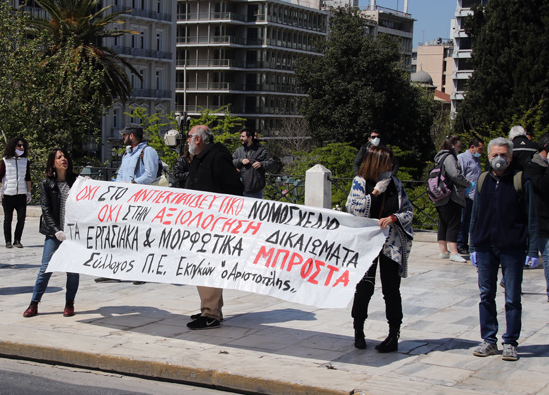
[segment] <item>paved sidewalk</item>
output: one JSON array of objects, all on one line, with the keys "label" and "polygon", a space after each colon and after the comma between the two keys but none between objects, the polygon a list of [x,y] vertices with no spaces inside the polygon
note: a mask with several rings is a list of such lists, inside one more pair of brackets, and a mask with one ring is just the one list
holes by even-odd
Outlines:
[{"label": "paved sidewalk", "polygon": [[[257,393],[278,394],[368,394],[372,395],[403,394],[549,394],[549,349],[548,304],[545,295],[545,282],[542,269],[526,270],[523,286],[523,329],[519,347],[520,361],[504,362],[500,356],[481,358],[472,356],[472,349],[479,343],[478,296],[475,268],[468,263],[460,264],[438,259],[438,249],[435,243],[416,241],[413,246],[408,279],[403,279],[404,320],[398,353],[380,354],[373,349],[387,334],[383,300],[379,283],[370,308],[370,316],[366,323],[368,349],[359,351],[353,347],[353,332],[349,309],[320,309],[244,292],[229,290],[225,291],[225,320],[219,330],[191,331],[185,327],[190,315],[198,311],[199,301],[195,287],[148,283],[134,286],[131,282],[95,284],[92,277],[82,275],[75,305],[77,314],[69,318],[63,318],[65,273],[57,273],[53,275],[36,317],[26,319],[21,315],[29,303],[42,252],[43,238],[38,232],[38,217],[28,217],[23,239],[24,249],[6,249],[0,244],[0,354],[216,386]],[[503,294],[499,291],[497,301],[502,334],[504,326]]]}]

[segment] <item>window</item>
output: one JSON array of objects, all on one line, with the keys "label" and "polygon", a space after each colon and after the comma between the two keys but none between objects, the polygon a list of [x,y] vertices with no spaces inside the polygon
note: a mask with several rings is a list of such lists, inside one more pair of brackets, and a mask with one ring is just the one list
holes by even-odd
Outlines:
[{"label": "window", "polygon": [[160,90],[162,85],[161,84],[161,72],[162,71],[158,70],[156,72],[156,89],[159,90]]},{"label": "window", "polygon": [[157,51],[161,51],[162,49],[162,35],[160,32],[156,34],[156,49]]},{"label": "window", "polygon": [[143,31],[141,31],[140,34],[140,49],[144,49],[145,47],[145,36]]},{"label": "window", "polygon": [[118,128],[119,111],[120,110],[117,109],[113,110],[113,128]]},{"label": "window", "polygon": [[140,71],[139,69],[139,73],[141,77],[140,85],[140,89],[144,89],[145,85],[145,70],[141,69]]}]

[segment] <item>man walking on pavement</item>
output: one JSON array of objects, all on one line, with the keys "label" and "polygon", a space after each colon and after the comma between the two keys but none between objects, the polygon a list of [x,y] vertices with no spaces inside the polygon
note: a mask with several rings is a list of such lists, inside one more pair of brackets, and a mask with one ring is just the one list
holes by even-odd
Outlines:
[{"label": "man walking on pavement", "polygon": [[521,172],[517,172],[512,165],[513,155],[513,144],[510,140],[500,137],[489,142],[488,155],[491,167],[490,171],[482,174],[479,178],[473,204],[470,229],[471,237],[470,247],[471,253],[471,262],[478,267],[478,281],[480,293],[479,313],[481,336],[484,341],[473,351],[473,355],[481,357],[498,354],[497,339],[498,326],[496,305],[497,273],[501,264],[505,289],[505,303],[506,331],[503,336],[503,360],[514,361],[518,359],[517,347],[521,329],[521,288],[525,263],[532,267],[538,266],[538,224],[531,180]]},{"label": "man walking on pavement", "polygon": [[[192,128],[187,136],[190,154],[194,155],[185,188],[188,189],[243,196],[243,185],[240,180],[240,176],[232,162],[232,157],[228,149],[222,143],[213,143],[213,135],[206,125],[197,125]],[[219,288],[197,286],[201,302],[201,312],[191,316],[192,321],[187,324],[188,328],[195,330],[218,328],[222,320],[223,290]]]},{"label": "man walking on pavement", "polygon": [[532,182],[538,218],[538,230],[539,234],[538,238],[539,250],[543,258],[546,286],[547,300],[549,303],[549,164],[548,160],[549,144],[549,133],[545,133],[539,140],[540,152],[534,154],[530,162],[526,165],[525,172],[530,178]]},{"label": "man walking on pavement", "polygon": [[159,158],[156,150],[148,145],[148,143],[143,141],[143,129],[139,124],[129,123],[125,127],[121,132],[126,151],[122,158],[121,165],[117,173],[116,182],[128,182],[140,184],[150,184],[156,180],[159,166]]},{"label": "man walking on pavement", "polygon": [[240,138],[242,146],[236,149],[232,156],[234,166],[239,170],[244,188],[244,196],[263,199],[263,190],[266,184],[265,172],[273,167],[275,163],[267,150],[256,139],[254,129],[246,128],[241,131]]},{"label": "man walking on pavement", "polygon": [[[480,139],[475,137],[471,141],[469,145],[469,149],[457,156],[457,158],[461,167],[463,176],[468,180],[473,182],[476,184],[481,173],[480,157],[484,152],[484,144]],[[474,195],[475,195],[475,188],[465,189],[466,195],[466,205],[462,210],[461,223],[461,227],[459,232],[457,241],[458,247],[458,252],[463,255],[469,255],[469,249],[468,245],[469,235],[469,228]]]}]

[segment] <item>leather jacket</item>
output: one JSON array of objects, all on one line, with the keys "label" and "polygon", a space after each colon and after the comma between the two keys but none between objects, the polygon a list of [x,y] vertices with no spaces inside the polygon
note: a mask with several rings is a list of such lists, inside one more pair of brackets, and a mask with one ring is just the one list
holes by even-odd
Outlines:
[{"label": "leather jacket", "polygon": [[[55,179],[53,178],[45,178],[40,185],[40,203],[42,211],[39,232],[47,236],[55,236],[55,233],[62,230],[60,225],[61,205],[61,196],[59,188]],[[70,173],[65,177],[70,188],[72,186],[78,176],[74,173]]]}]

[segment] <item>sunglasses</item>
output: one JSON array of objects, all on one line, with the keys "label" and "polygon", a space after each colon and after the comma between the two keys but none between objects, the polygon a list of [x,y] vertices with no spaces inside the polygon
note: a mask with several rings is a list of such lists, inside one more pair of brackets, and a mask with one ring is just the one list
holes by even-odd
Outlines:
[{"label": "sunglasses", "polygon": [[23,147],[24,149],[24,144],[17,144],[17,147]]}]

